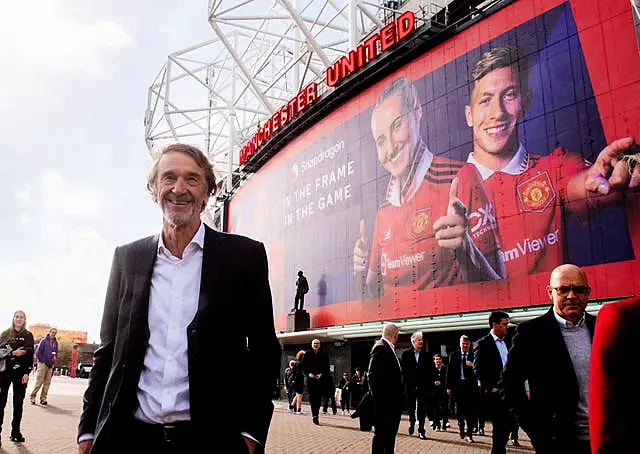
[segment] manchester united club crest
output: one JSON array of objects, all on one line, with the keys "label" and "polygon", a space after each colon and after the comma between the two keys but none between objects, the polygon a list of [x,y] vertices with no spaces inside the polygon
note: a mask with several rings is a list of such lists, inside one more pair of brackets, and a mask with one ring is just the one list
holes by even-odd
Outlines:
[{"label": "manchester united club crest", "polygon": [[430,224],[431,216],[431,208],[427,208],[417,211],[414,215],[413,220],[411,224],[411,233],[415,236],[422,236],[428,229]]},{"label": "manchester united club crest", "polygon": [[527,180],[518,183],[516,188],[523,211],[536,212],[541,212],[551,205],[556,198],[556,194],[550,178],[548,172],[544,171]]}]

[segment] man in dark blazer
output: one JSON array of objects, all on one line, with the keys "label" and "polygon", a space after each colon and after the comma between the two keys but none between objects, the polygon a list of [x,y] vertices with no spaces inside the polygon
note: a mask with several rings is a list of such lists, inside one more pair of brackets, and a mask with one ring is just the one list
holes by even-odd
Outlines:
[{"label": "man in dark blazer", "polygon": [[637,432],[640,422],[640,393],[633,391],[637,385],[637,374],[632,372],[633,368],[630,364],[637,356],[637,335],[635,331],[640,325],[640,296],[622,301],[605,305],[598,314],[592,349],[591,368],[589,386],[589,419],[590,435],[593,454],[630,454],[639,452]]},{"label": "man in dark blazer", "polygon": [[[218,233],[201,223],[200,214],[216,187],[213,169],[206,156],[198,148],[174,143],[165,148],[155,159],[148,177],[148,188],[163,212],[162,233],[117,248],[114,255],[101,327],[101,344],[94,356],[94,362],[79,424],[79,454],[118,454],[146,452],[166,453],[190,449],[198,452],[202,446],[216,446],[232,453],[260,452],[264,449],[273,409],[271,398],[279,374],[280,348],[275,333],[265,250],[262,244],[241,236]],[[230,361],[238,366],[235,387],[243,393],[220,393],[227,385],[227,376],[219,368]],[[225,408],[224,419],[215,413],[218,408]]]},{"label": "man in dark blazer", "polygon": [[471,342],[469,336],[463,335],[460,339],[460,349],[451,354],[447,371],[446,386],[448,395],[455,399],[460,438],[465,440],[469,443],[474,443],[473,436],[473,429],[476,425],[478,398],[478,391],[477,380],[474,373],[473,366],[473,353],[471,350]]},{"label": "man in dark blazer", "polygon": [[[314,424],[319,425],[319,412],[323,396],[326,394],[327,384],[325,377],[330,373],[329,355],[320,349],[321,343],[319,339],[313,339],[311,344],[312,349],[305,352],[301,362],[301,366],[303,373],[306,378],[307,387],[312,413],[312,420]],[[335,400],[333,404],[335,407]]]},{"label": "man in dark blazer", "polygon": [[433,368],[431,374],[431,378],[433,382],[432,393],[431,397],[432,401],[433,415],[432,424],[435,431],[445,430],[449,426],[448,419],[448,396],[446,388],[446,375],[447,367],[443,364],[441,354],[435,354],[433,358]]},{"label": "man in dark blazer", "polygon": [[[586,274],[578,266],[567,264],[557,267],[552,271],[547,291],[549,297],[553,302],[553,307],[545,314],[519,325],[507,357],[507,361],[498,385],[499,393],[529,437],[537,453],[550,453],[565,452],[575,454],[589,453],[588,396],[589,365],[596,318],[585,311],[590,291]],[[525,396],[525,385],[528,380],[530,399]]]},{"label": "man in dark blazer", "polygon": [[495,311],[490,314],[489,319],[490,332],[475,343],[473,365],[478,382],[482,405],[491,418],[493,427],[492,436],[492,454],[499,454],[506,453],[506,445],[512,425],[511,416],[508,409],[503,403],[498,394],[498,382],[507,358],[508,348],[505,337],[507,333],[509,324],[509,315],[502,311]]},{"label": "man in dark blazer", "polygon": [[419,439],[426,440],[425,424],[428,392],[430,392],[432,383],[430,376],[432,364],[427,355],[423,350],[423,337],[421,332],[416,332],[411,337],[412,348],[405,350],[401,356],[401,362],[403,377],[406,393],[408,413],[409,413],[409,436],[414,434],[416,418],[416,409],[417,413]]},{"label": "man in dark blazer", "polygon": [[401,365],[395,353],[395,347],[398,337],[398,329],[396,325],[388,324],[383,327],[382,338],[376,342],[370,353],[370,358],[368,378],[370,391],[374,405],[374,423],[375,431],[372,442],[372,454],[393,454],[395,447],[395,441],[401,418],[404,394]]}]

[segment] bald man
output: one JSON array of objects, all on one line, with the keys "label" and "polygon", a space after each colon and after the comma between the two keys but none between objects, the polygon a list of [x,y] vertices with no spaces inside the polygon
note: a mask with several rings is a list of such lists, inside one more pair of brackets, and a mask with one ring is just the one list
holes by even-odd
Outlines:
[{"label": "bald man", "polygon": [[[590,453],[588,410],[588,396],[589,364],[596,317],[586,312],[590,289],[586,274],[578,266],[566,264],[557,267],[552,271],[546,291],[554,306],[545,314],[519,325],[498,386],[500,394],[531,440],[537,453],[569,452],[573,454]],[[524,385],[528,379],[530,400],[525,396]]]}]

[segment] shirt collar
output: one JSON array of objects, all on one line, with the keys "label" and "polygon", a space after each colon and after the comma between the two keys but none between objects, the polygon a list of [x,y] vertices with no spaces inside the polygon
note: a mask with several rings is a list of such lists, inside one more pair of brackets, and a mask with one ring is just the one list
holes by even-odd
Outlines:
[{"label": "shirt collar", "polygon": [[493,333],[493,331],[490,331],[490,333],[493,338],[495,342],[499,342],[497,341],[503,342],[504,340],[504,338],[500,338]]},{"label": "shirt collar", "polygon": [[394,206],[398,206],[412,199],[419,188],[421,183],[430,167],[433,160],[433,155],[428,148],[422,139],[419,139],[408,173],[408,178],[402,185],[398,178],[391,176],[387,190],[387,201]]},{"label": "shirt collar", "polygon": [[391,346],[392,350],[396,351],[395,350],[395,348],[394,344],[385,338],[381,338],[387,343]]},{"label": "shirt collar", "polygon": [[572,322],[561,317],[554,308],[553,313],[557,321],[561,328],[575,328],[584,326],[585,322],[585,315],[583,314],[582,318],[577,322],[579,323],[573,324]]},{"label": "shirt collar", "polygon": [[[522,144],[520,144],[516,153],[505,167],[498,171],[511,175],[518,175],[527,170],[529,162],[529,156]],[[467,162],[475,165],[484,181],[493,175],[496,171],[481,164],[476,160],[472,152],[468,155]]]},{"label": "shirt collar", "polygon": [[[192,244],[196,244],[200,249],[203,249],[204,245],[205,229],[204,225],[201,221],[199,228],[190,242],[187,247]],[[160,233],[159,238],[157,252],[159,254],[165,251],[169,252],[167,247],[165,247],[162,233]]]}]

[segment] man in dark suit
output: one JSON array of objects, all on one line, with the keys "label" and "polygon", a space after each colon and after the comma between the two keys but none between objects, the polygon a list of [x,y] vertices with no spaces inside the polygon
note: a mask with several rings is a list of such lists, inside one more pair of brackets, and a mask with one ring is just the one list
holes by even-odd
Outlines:
[{"label": "man in dark suit", "polygon": [[637,433],[640,421],[640,393],[633,391],[636,386],[637,374],[632,372],[630,362],[634,362],[637,355],[637,335],[635,331],[640,325],[640,296],[606,305],[599,312],[593,341],[589,389],[589,422],[592,451],[595,454],[626,454],[637,453],[639,449]]},{"label": "man in dark suit", "polygon": [[330,373],[329,357],[326,353],[320,350],[321,344],[320,339],[313,339],[312,344],[312,349],[305,352],[301,364],[302,371],[306,378],[309,397],[312,413],[312,419],[314,424],[319,425],[319,414],[322,398],[326,393],[326,382],[324,377]]},{"label": "man in dark suit", "polygon": [[372,454],[393,454],[395,447],[395,441],[401,418],[404,393],[401,365],[395,353],[395,347],[398,337],[398,329],[396,325],[388,324],[383,327],[382,338],[376,342],[370,354],[370,358],[368,378],[370,391],[374,404],[374,423],[375,431],[372,442]]},{"label": "man in dark suit", "polygon": [[[473,443],[473,429],[476,424],[476,419],[478,399],[478,390],[477,381],[473,369],[473,353],[471,350],[471,342],[469,336],[463,335],[460,339],[460,349],[451,354],[447,371],[446,387],[448,395],[455,399],[460,438],[465,440],[469,443]],[[466,422],[466,432],[465,429],[465,420]]]},{"label": "man in dark suit", "polygon": [[[213,169],[206,156],[197,148],[182,144],[168,145],[156,158],[149,173],[147,186],[163,214],[162,233],[117,248],[114,255],[101,327],[101,344],[96,353],[79,425],[78,453],[84,454],[157,452],[166,453],[214,445],[234,453],[259,452],[264,449],[273,409],[271,398],[279,374],[280,347],[275,334],[265,251],[262,244],[241,236],[219,233],[201,223],[200,214],[216,187]],[[220,373],[220,364],[228,360],[239,366],[236,376],[241,394],[216,392],[227,386],[227,376]],[[217,407],[226,409],[224,419],[216,415]]]},{"label": "man in dark suit", "polygon": [[[596,318],[585,311],[590,291],[586,274],[578,266],[566,264],[556,268],[552,271],[547,291],[549,297],[553,302],[553,307],[545,314],[519,325],[498,386],[499,392],[529,438],[538,453],[550,453],[565,452],[575,454],[590,453],[588,414],[588,388],[591,347]],[[530,400],[525,395],[525,381],[528,381]]]},{"label": "man in dark suit", "polygon": [[435,431],[445,430],[449,424],[448,421],[448,395],[446,389],[446,375],[447,367],[443,364],[441,354],[435,354],[433,358],[434,365],[431,374],[431,379],[433,383],[431,398],[432,398],[433,418],[432,423]]},{"label": "man in dark suit", "polygon": [[420,439],[426,440],[425,426],[427,398],[428,394],[431,389],[431,385],[430,372],[432,368],[432,364],[427,357],[427,353],[423,351],[423,338],[421,332],[416,332],[411,337],[412,348],[405,350],[401,356],[401,362],[403,377],[406,393],[409,418],[409,435],[414,435],[417,409],[418,431]]},{"label": "man in dark suit", "polygon": [[503,403],[499,396],[497,386],[502,371],[507,358],[508,348],[505,339],[508,330],[509,320],[509,315],[502,311],[495,311],[490,314],[489,319],[490,332],[475,343],[473,366],[479,384],[480,394],[484,408],[491,418],[493,427],[492,438],[492,453],[497,454],[506,453],[506,445],[512,425],[511,416],[508,409]]}]

